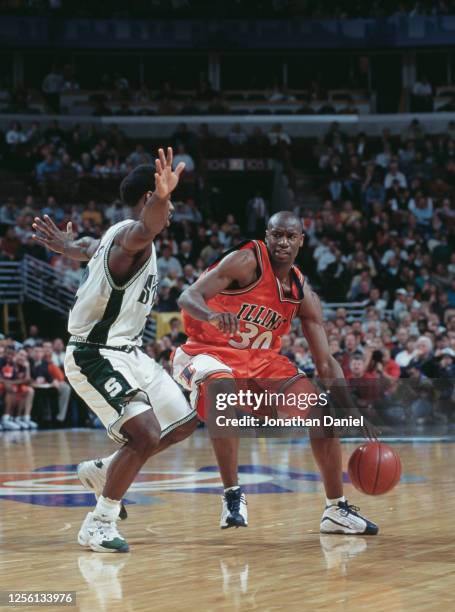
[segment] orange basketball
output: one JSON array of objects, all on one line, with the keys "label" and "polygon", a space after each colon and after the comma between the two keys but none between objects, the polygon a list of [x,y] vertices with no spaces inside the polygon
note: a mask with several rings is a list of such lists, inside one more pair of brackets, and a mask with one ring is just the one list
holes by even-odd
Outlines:
[{"label": "orange basketball", "polygon": [[348,471],[350,479],[355,488],[364,493],[370,495],[381,495],[386,493],[393,489],[399,481],[402,471],[400,458],[396,451],[386,444],[379,442],[369,442],[357,448],[352,454],[349,460],[348,467]]}]

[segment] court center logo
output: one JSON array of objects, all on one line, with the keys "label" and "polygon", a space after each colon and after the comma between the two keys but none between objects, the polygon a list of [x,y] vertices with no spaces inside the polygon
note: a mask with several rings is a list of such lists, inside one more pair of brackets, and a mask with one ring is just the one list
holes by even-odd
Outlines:
[{"label": "court center logo", "polygon": [[[45,506],[94,506],[94,496],[86,491],[79,482],[76,472],[77,465],[51,465],[39,468],[31,472],[0,472],[0,499]],[[128,492],[124,501],[128,504],[152,504],[166,501],[157,494],[164,493],[190,493],[221,494],[220,478],[217,466],[206,466],[196,470],[148,470],[140,474]],[[319,473],[282,468],[274,468],[262,465],[241,465],[239,469],[240,482],[246,494],[271,494],[300,492],[309,493],[320,491],[321,479]],[[413,475],[403,475],[400,483],[414,483],[423,482],[424,478]],[[348,476],[344,473],[344,482],[349,482]]]}]

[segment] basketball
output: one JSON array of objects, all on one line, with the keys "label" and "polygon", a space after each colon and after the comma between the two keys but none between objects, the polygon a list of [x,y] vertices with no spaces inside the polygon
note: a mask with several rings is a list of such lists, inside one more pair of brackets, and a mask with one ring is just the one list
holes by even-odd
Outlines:
[{"label": "basketball", "polygon": [[378,442],[370,442],[359,447],[353,452],[349,460],[348,467],[348,471],[351,482],[356,489],[368,495],[382,495],[392,490],[400,480],[401,472],[402,471],[400,457],[394,449],[384,443]]}]

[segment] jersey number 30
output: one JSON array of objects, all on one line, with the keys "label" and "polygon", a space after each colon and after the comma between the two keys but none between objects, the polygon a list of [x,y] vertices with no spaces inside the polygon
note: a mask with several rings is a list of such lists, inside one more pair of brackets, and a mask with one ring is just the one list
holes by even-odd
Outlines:
[{"label": "jersey number 30", "polygon": [[239,342],[231,338],[228,342],[229,345],[235,348],[242,349],[248,348],[257,349],[269,349],[272,342],[273,336],[271,331],[265,331],[261,333],[258,327],[251,323],[245,323],[246,330],[237,332],[236,336],[240,336],[241,340]]}]

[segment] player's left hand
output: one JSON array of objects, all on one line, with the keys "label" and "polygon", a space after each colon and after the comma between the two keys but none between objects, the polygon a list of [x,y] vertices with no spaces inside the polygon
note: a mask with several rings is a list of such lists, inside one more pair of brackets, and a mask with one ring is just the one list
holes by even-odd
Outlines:
[{"label": "player's left hand", "polygon": [[35,217],[32,227],[37,233],[32,236],[34,240],[43,246],[57,253],[63,254],[67,245],[74,240],[75,236],[71,222],[68,222],[66,232],[59,229],[54,222],[47,214],[42,219],[39,217]]},{"label": "player's left hand", "polygon": [[228,334],[232,336],[236,334],[239,329],[239,321],[234,313],[226,312],[214,312],[208,317],[208,322],[218,329],[223,333]]},{"label": "player's left hand", "polygon": [[172,192],[177,187],[181,174],[185,168],[184,162],[180,162],[174,171],[172,167],[173,157],[173,151],[171,147],[168,147],[166,157],[163,149],[160,148],[158,152],[159,156],[155,161],[156,172],[155,177],[155,192],[158,197],[162,199],[168,198]]}]

